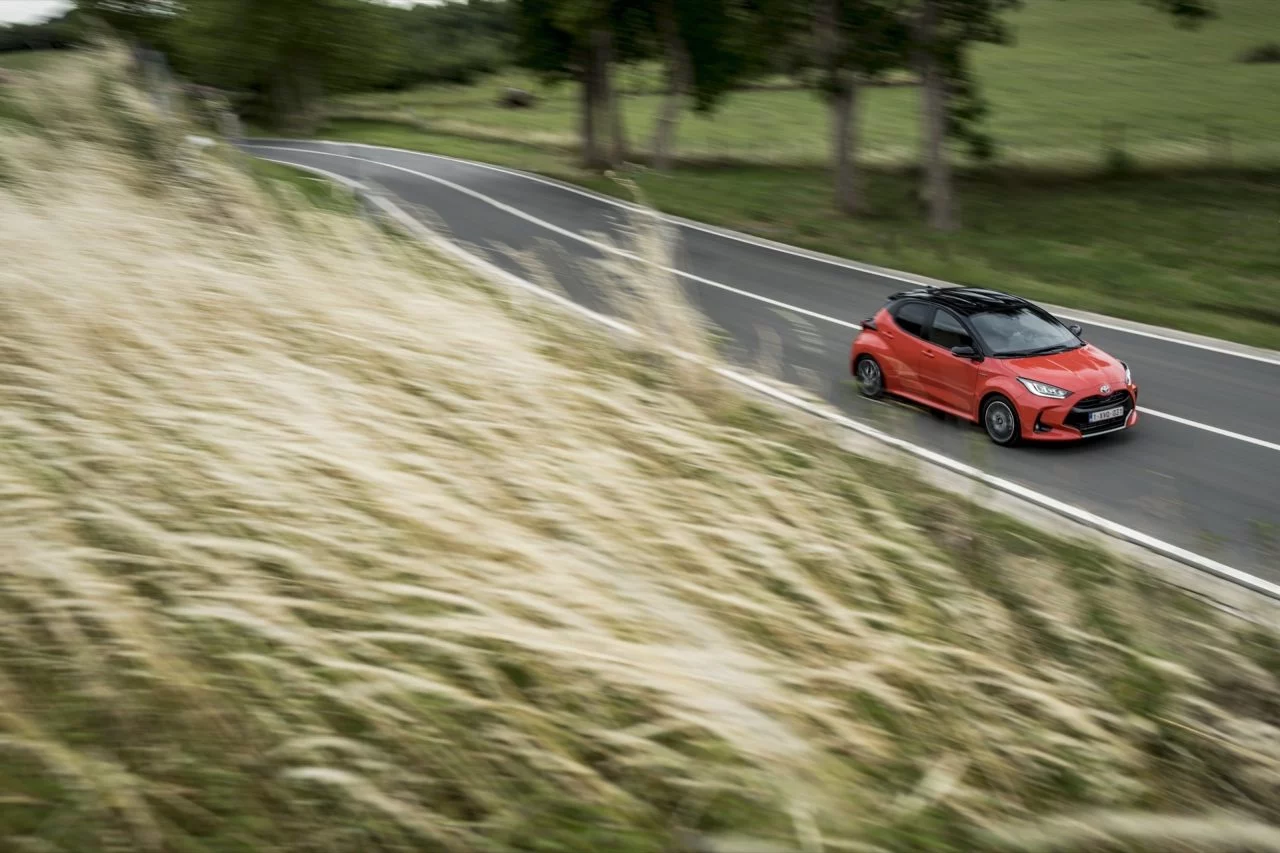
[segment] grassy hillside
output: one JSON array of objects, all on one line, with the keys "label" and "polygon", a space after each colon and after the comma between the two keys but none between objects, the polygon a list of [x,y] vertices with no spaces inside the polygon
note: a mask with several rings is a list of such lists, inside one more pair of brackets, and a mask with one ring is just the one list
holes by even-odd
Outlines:
[{"label": "grassy hillside", "polygon": [[[218,150],[197,156],[181,151],[182,127],[159,120],[122,80],[118,58],[79,58],[8,92],[0,149],[0,677],[0,843],[6,850],[366,853],[370,851],[956,851],[1145,849],[1280,850],[1280,639],[1223,619],[1107,553],[1040,533],[927,489],[903,471],[841,452],[822,437],[643,347],[622,349],[597,333],[474,279],[456,268]],[[654,294],[637,312],[697,346],[693,320],[665,282],[616,273]]]},{"label": "grassy hillside", "polygon": [[[1099,166],[1112,146],[1120,146],[1139,162],[1168,166],[1189,163],[1278,165],[1280,154],[1280,64],[1239,63],[1241,54],[1278,35],[1272,0],[1221,0],[1221,18],[1195,31],[1181,30],[1139,0],[1029,0],[1023,9],[1008,16],[1017,38],[1014,46],[980,46],[974,64],[991,106],[989,129],[1003,148],[1002,161],[1013,164]],[[426,122],[432,131],[571,147],[577,139],[577,96],[571,87],[546,88],[514,71],[471,87],[428,87],[401,93],[361,95],[340,102],[339,115],[396,114]],[[760,164],[823,165],[827,156],[826,112],[815,93],[802,91],[755,91],[734,94],[718,112],[705,117],[690,113],[679,127],[679,151],[687,157]],[[865,158],[872,163],[910,163],[918,156],[918,92],[910,87],[869,90],[865,106]],[[638,148],[648,145],[662,96],[653,94],[625,98],[627,125]],[[500,85],[534,87],[545,99],[535,110],[509,110],[494,103]]]}]

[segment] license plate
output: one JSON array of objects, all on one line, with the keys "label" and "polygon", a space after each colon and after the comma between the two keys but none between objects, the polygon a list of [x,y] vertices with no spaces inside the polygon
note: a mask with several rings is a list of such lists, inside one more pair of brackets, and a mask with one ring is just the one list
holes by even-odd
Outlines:
[{"label": "license plate", "polygon": [[1123,416],[1125,407],[1121,406],[1095,412],[1089,413],[1089,422],[1094,423],[1109,420]]}]

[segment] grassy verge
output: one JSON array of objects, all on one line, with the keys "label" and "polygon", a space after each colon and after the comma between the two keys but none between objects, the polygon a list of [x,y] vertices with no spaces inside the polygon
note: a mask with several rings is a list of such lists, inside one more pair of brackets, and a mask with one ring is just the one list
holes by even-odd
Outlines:
[{"label": "grassy verge", "polygon": [[[1001,288],[1035,299],[1280,350],[1280,253],[1274,213],[1280,185],[1276,172],[1159,170],[1103,180],[1035,171],[978,170],[959,179],[967,227],[957,234],[939,235],[926,228],[912,198],[913,180],[899,171],[872,172],[868,188],[877,215],[860,220],[840,215],[831,204],[827,173],[817,169],[739,166],[710,169],[683,168],[665,176],[641,170],[632,175],[647,201],[663,211],[824,252],[960,283]],[[434,134],[396,122],[335,121],[320,132],[326,138],[366,142],[445,154],[535,171],[614,195],[623,194],[619,184],[576,168],[570,155],[533,146]]]},{"label": "grassy verge", "polygon": [[274,195],[296,193],[311,206],[343,213],[355,213],[359,205],[351,196],[350,192],[328,180],[310,172],[287,165],[251,158],[246,165],[265,191]]},{"label": "grassy verge", "polygon": [[[1227,622],[1103,551],[1037,532],[920,486],[911,475],[840,451],[817,434],[642,346],[624,349],[592,330],[486,285],[439,258],[303,196],[265,187],[238,158],[218,149],[179,169],[180,128],[163,124],[119,78],[119,57],[85,58],[26,84],[19,96],[43,132],[0,135],[14,179],[0,190],[0,526],[0,840],[12,850],[354,853],[358,851],[558,851],[977,851],[1059,849],[1275,848],[1280,818],[1280,677],[1275,636]],[[642,266],[610,268],[645,298],[632,319],[696,348],[699,328],[673,286]]]}]

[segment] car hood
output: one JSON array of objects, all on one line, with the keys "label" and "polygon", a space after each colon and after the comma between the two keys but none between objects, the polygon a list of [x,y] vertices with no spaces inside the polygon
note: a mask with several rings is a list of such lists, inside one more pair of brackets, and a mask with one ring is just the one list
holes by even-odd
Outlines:
[{"label": "car hood", "polygon": [[1125,371],[1120,361],[1091,345],[1087,345],[1071,351],[1049,355],[1010,359],[1005,362],[1015,375],[1048,383],[1085,396],[1101,394],[1100,387],[1104,384],[1110,385],[1113,392],[1125,387]]}]

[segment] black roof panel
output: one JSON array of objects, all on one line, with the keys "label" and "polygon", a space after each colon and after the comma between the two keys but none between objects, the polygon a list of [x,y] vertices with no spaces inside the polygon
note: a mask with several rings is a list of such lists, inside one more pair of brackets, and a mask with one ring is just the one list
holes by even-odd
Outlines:
[{"label": "black roof panel", "polygon": [[1013,295],[988,289],[967,287],[941,288],[928,286],[893,294],[889,301],[895,301],[906,298],[920,299],[944,306],[961,313],[968,314],[991,310],[1029,305],[1029,301]]}]

